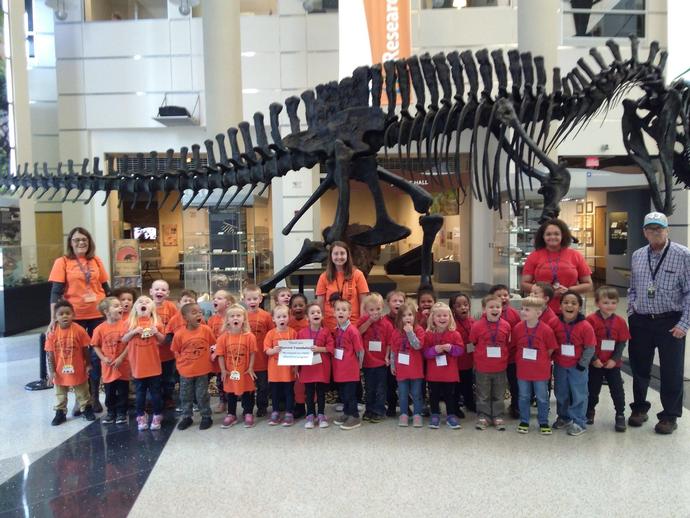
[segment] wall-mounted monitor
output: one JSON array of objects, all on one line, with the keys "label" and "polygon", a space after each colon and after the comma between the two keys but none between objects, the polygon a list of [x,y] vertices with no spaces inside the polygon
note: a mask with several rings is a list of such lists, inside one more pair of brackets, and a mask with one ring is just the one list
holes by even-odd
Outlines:
[{"label": "wall-mounted monitor", "polygon": [[134,226],[133,229],[133,238],[142,241],[157,241],[157,227],[138,227]]}]

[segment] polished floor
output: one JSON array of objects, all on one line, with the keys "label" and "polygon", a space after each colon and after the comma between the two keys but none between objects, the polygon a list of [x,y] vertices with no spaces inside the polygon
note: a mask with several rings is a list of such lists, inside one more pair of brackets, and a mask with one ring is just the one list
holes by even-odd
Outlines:
[{"label": "polished floor", "polygon": [[[255,429],[221,429],[219,414],[210,430],[175,431],[173,414],[160,432],[137,432],[134,425],[109,426],[72,419],[58,427],[51,427],[53,391],[26,392],[22,385],[37,377],[36,335],[0,339],[0,390],[3,394],[0,434],[0,516],[57,516],[140,517],[175,516],[363,516],[438,515],[537,517],[567,516],[690,517],[690,425],[682,418],[677,432],[670,436],[655,435],[652,422],[622,434],[613,432],[613,412],[605,388],[595,424],[578,439],[557,433],[550,437],[540,437],[534,426],[526,437],[514,432],[514,420],[506,432],[474,430],[471,413],[460,431],[398,428],[393,420],[347,432],[334,428],[306,431],[300,422],[292,428],[271,428],[261,419]],[[657,391],[649,391],[654,411],[660,408]],[[631,378],[625,374],[626,390],[630,394]]]}]

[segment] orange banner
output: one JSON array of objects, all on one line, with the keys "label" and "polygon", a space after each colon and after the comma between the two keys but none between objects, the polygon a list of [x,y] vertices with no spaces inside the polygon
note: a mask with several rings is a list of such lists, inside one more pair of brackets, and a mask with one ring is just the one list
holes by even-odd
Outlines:
[{"label": "orange banner", "polygon": [[365,13],[367,22],[373,64],[384,62],[393,59],[395,60],[411,56],[411,21],[410,0],[364,0]]}]

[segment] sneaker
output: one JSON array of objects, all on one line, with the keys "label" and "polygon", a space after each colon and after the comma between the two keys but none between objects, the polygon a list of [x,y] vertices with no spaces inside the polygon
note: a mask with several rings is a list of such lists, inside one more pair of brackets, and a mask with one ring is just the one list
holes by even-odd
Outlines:
[{"label": "sneaker", "polygon": [[199,428],[201,430],[205,430],[209,429],[212,425],[213,421],[211,417],[202,417]]},{"label": "sneaker", "polygon": [[[148,414],[144,414],[140,416],[137,416],[137,427],[139,431],[143,431],[148,429],[149,428],[148,421]],[[178,424],[178,429],[183,429],[185,428],[180,428]]]},{"label": "sneaker", "polygon": [[254,427],[255,423],[254,417],[253,414],[245,414],[244,417],[244,427],[246,428],[250,428]]},{"label": "sneaker", "polygon": [[318,414],[317,419],[318,427],[324,429],[329,427],[329,424],[327,418],[324,414]]},{"label": "sneaker", "polygon": [[57,426],[65,422],[66,420],[66,414],[64,410],[57,410],[53,419],[51,422],[51,426]]},{"label": "sneaker", "polygon": [[486,430],[488,423],[487,419],[483,417],[480,417],[477,421],[474,427],[478,430]]},{"label": "sneaker", "polygon": [[177,414],[181,414],[183,411],[183,410],[182,406],[177,406],[175,407],[175,411]]},{"label": "sneaker", "polygon": [[370,422],[371,421],[372,413],[368,411],[365,411],[362,416],[362,421],[366,422]]},{"label": "sneaker", "polygon": [[558,417],[556,421],[552,424],[552,428],[555,430],[568,428],[573,424],[573,420],[567,420],[560,417]]},{"label": "sneaker", "polygon": [[615,417],[615,431],[618,432],[625,432],[627,428],[626,424],[626,420],[624,414],[617,414]]},{"label": "sneaker", "polygon": [[291,413],[285,413],[284,417],[281,423],[283,427],[288,427],[293,425],[295,420],[293,414]]},{"label": "sneaker", "polygon": [[314,429],[314,418],[313,414],[311,414],[306,417],[306,420],[304,428],[307,429]]},{"label": "sneaker", "polygon": [[270,425],[268,426],[276,426],[280,424],[280,417],[279,412],[272,412],[270,416],[268,424]]},{"label": "sneaker", "polygon": [[498,431],[505,431],[506,428],[505,423],[503,419],[499,417],[500,418],[495,418],[493,419],[493,423],[495,427]]},{"label": "sneaker", "polygon": [[113,414],[107,413],[106,415],[101,418],[101,423],[104,424],[113,424],[115,421],[115,415]]},{"label": "sneaker", "polygon": [[458,420],[457,416],[453,415],[449,416],[448,416],[446,421],[448,428],[455,430],[457,429],[461,429],[462,427]]},{"label": "sneaker", "polygon": [[668,435],[672,434],[677,428],[677,424],[676,421],[672,421],[668,419],[660,419],[658,423],[655,426],[654,430],[657,434]]},{"label": "sneaker", "polygon": [[259,418],[265,417],[267,414],[267,409],[265,408],[259,408],[258,407],[256,416]]},{"label": "sneaker", "polygon": [[647,412],[637,411],[633,411],[631,415],[628,419],[628,425],[634,427],[641,427],[648,419]]},{"label": "sneaker", "polygon": [[549,423],[542,423],[544,424],[540,424],[540,434],[543,435],[552,435],[552,428],[547,424]]},{"label": "sneaker", "polygon": [[237,418],[235,415],[229,414],[223,419],[221,426],[222,429],[227,429],[231,427],[237,423]]},{"label": "sneaker", "polygon": [[398,422],[398,426],[403,427],[408,427],[409,425],[409,418],[407,414],[400,414]]},{"label": "sneaker", "polygon": [[596,409],[588,409],[586,415],[586,425],[590,425],[594,424],[595,410]]},{"label": "sneaker", "polygon": [[118,414],[116,418],[115,424],[127,424],[128,422],[128,418],[126,414]]},{"label": "sneaker", "polygon": [[567,430],[568,435],[574,436],[578,436],[581,435],[586,432],[586,428],[581,427],[581,426],[576,423],[572,422],[574,423],[571,423]]},{"label": "sneaker", "polygon": [[361,421],[358,417],[348,416],[346,420],[343,424],[339,425],[342,430],[349,430],[357,428],[361,426]]},{"label": "sneaker", "polygon": [[337,403],[335,406],[335,411],[338,412],[342,412],[344,408],[344,407],[343,403]]},{"label": "sneaker", "polygon": [[437,414],[433,414],[430,419],[429,428],[432,429],[438,429],[440,426],[440,416]]},{"label": "sneaker", "polygon": [[193,423],[193,419],[190,417],[183,417],[185,418],[181,419],[177,426],[178,431],[179,430],[185,430],[190,427]]},{"label": "sneaker", "polygon": [[385,420],[385,417],[382,416],[377,414],[372,413],[370,418],[370,422],[373,424],[376,424],[381,422]]},{"label": "sneaker", "polygon": [[96,418],[93,411],[92,407],[88,404],[82,412],[82,418],[87,421],[94,421]]},{"label": "sneaker", "polygon": [[346,422],[348,416],[341,414],[334,419],[334,424],[339,426]]},{"label": "sneaker", "polygon": [[163,417],[161,414],[154,414],[152,420],[150,427],[151,430],[160,430]]},{"label": "sneaker", "polygon": [[524,422],[520,422],[517,427],[516,431],[521,434],[525,434],[529,433],[529,424]]},{"label": "sneaker", "polygon": [[414,415],[413,418],[413,427],[417,428],[421,428],[423,425],[423,419],[421,415]]},{"label": "sneaker", "polygon": [[225,401],[219,400],[219,401],[213,408],[213,413],[223,413],[227,412],[227,405]]}]

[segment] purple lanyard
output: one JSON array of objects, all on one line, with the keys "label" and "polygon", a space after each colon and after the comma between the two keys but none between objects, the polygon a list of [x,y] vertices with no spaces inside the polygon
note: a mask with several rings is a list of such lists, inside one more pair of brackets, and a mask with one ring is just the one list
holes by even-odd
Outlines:
[{"label": "purple lanyard", "polygon": [[496,340],[498,332],[498,329],[499,321],[498,321],[494,323],[494,329],[492,333],[491,330],[491,325],[492,323],[487,320],[487,326],[488,327],[491,334],[491,339],[490,344],[495,346],[496,344],[497,346]]},{"label": "purple lanyard", "polygon": [[528,348],[533,349],[534,349],[534,339],[536,336],[537,330],[539,326],[539,322],[533,329],[535,330],[531,333],[530,332],[530,328],[526,326],[526,333],[528,344]]},{"label": "purple lanyard", "polygon": [[558,273],[561,255],[561,252],[559,251],[556,261],[552,261],[550,254],[547,251],[547,258],[551,272],[552,276],[552,284],[556,284],[558,281]]},{"label": "purple lanyard", "polygon": [[575,324],[572,324],[563,322],[564,331],[566,335],[566,343],[568,344],[572,344],[572,339],[571,341],[572,335],[572,331],[574,327]]},{"label": "purple lanyard", "polygon": [[611,339],[612,333],[612,328],[614,319],[613,315],[605,319],[603,317],[600,313],[599,317],[602,321],[604,325],[606,332],[606,337],[607,339]]},{"label": "purple lanyard", "polygon": [[79,259],[77,257],[76,261],[79,268],[82,273],[83,274],[84,274],[87,287],[91,286],[90,285],[91,277],[91,271],[89,267],[89,260],[87,259],[86,263],[86,267],[82,266],[82,265]]}]

